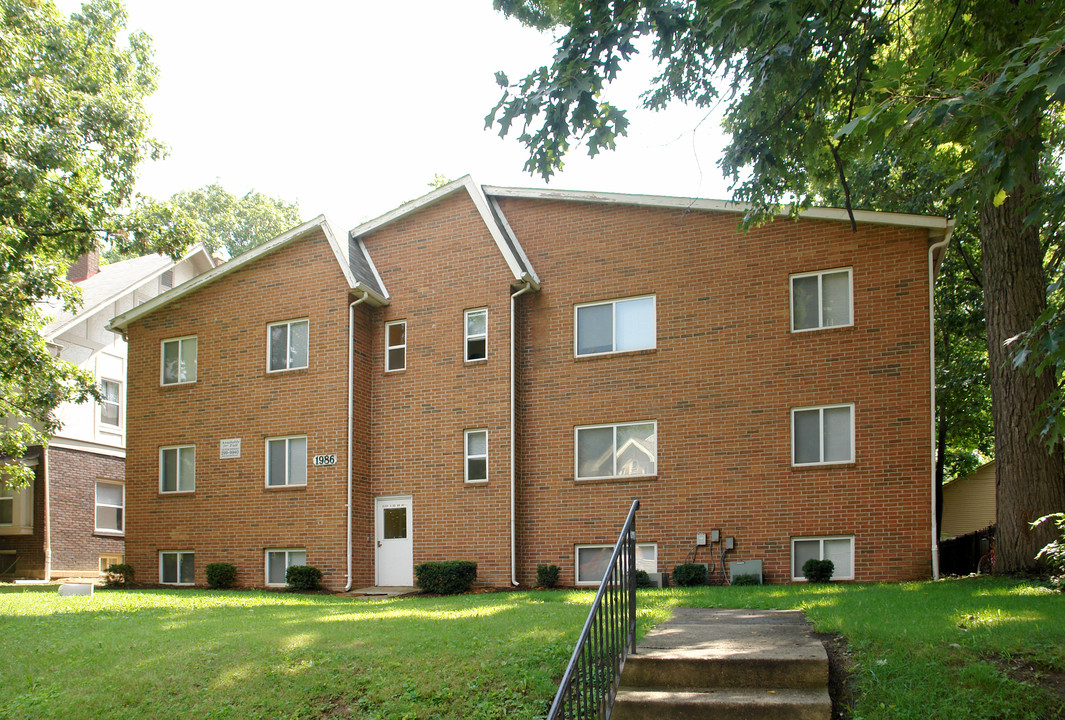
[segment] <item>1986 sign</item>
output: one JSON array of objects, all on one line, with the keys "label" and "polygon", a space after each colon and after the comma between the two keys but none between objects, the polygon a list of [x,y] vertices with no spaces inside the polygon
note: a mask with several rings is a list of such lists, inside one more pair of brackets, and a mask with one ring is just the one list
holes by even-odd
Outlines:
[{"label": "1986 sign", "polygon": [[331,466],[337,464],[337,459],[335,454],[323,454],[313,456],[313,465],[318,466]]}]

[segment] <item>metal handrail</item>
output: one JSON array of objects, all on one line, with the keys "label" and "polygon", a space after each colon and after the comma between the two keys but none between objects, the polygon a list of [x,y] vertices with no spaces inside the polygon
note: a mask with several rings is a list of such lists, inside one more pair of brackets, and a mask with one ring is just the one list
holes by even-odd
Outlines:
[{"label": "metal handrail", "polygon": [[639,500],[634,500],[612,554],[609,564],[546,719],[586,720],[607,718],[618,687],[625,658],[636,650],[636,562],[635,515],[640,505]]}]

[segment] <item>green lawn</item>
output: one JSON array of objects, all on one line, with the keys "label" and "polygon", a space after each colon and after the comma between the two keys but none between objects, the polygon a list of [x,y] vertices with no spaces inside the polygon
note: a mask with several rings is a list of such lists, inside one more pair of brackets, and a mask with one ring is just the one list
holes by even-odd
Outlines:
[{"label": "green lawn", "polygon": [[[329,596],[237,591],[99,591],[92,597],[59,598],[52,588],[0,591],[1,677],[5,678],[0,718],[534,718],[544,713],[592,598],[588,591],[524,592],[366,602]],[[859,696],[855,718],[1059,718],[1061,701],[1037,686],[1012,679],[1006,668],[1023,663],[1044,673],[1065,672],[1065,596],[1036,585],[978,578],[968,580],[876,586],[779,586],[640,591],[641,632],[666,618],[674,605],[803,608],[820,631],[845,634],[853,651]]]}]

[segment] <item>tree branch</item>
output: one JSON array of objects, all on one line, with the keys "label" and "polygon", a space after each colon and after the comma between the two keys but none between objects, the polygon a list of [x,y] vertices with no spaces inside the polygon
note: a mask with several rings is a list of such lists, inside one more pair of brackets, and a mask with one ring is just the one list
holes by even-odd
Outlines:
[{"label": "tree branch", "polygon": [[827,142],[835,162],[840,181],[844,192],[845,202],[845,207],[849,216],[853,233],[857,231],[857,226],[853,210],[850,191],[849,184],[846,178],[845,171],[842,160],[838,152],[838,146],[829,139]]}]

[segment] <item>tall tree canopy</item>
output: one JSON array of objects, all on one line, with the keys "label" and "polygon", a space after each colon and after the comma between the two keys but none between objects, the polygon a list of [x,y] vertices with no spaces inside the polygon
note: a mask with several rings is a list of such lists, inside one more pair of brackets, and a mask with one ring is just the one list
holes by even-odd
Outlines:
[{"label": "tall tree canopy", "polygon": [[498,72],[504,95],[486,120],[507,135],[516,121],[530,153],[527,169],[547,177],[560,167],[573,138],[585,141],[591,154],[613,146],[628,124],[623,111],[602,100],[603,90],[633,55],[648,48],[662,70],[643,99],[649,108],[662,108],[672,101],[725,106],[725,129],[732,135],[720,165],[734,181],[734,199],[752,203],[751,221],[767,217],[785,199],[808,205],[818,189],[836,181],[849,196],[848,167],[883,153],[909,159],[951,148],[957,155],[956,170],[945,184],[961,213],[972,212],[979,235],[998,479],[998,571],[1031,569],[1037,551],[1052,538],[1051,527],[1029,528],[1032,520],[1065,507],[1065,475],[1060,444],[1049,451],[1039,441],[1039,411],[1056,393],[1055,373],[1014,366],[1007,342],[1035,325],[1047,305],[1040,230],[1060,225],[1065,208],[1050,201],[1046,157],[1061,157],[1065,76],[1065,2],[1061,0],[813,0],[801,3],[774,0],[495,0],[496,7],[540,27],[557,26],[561,33],[553,61],[514,84]]}]

